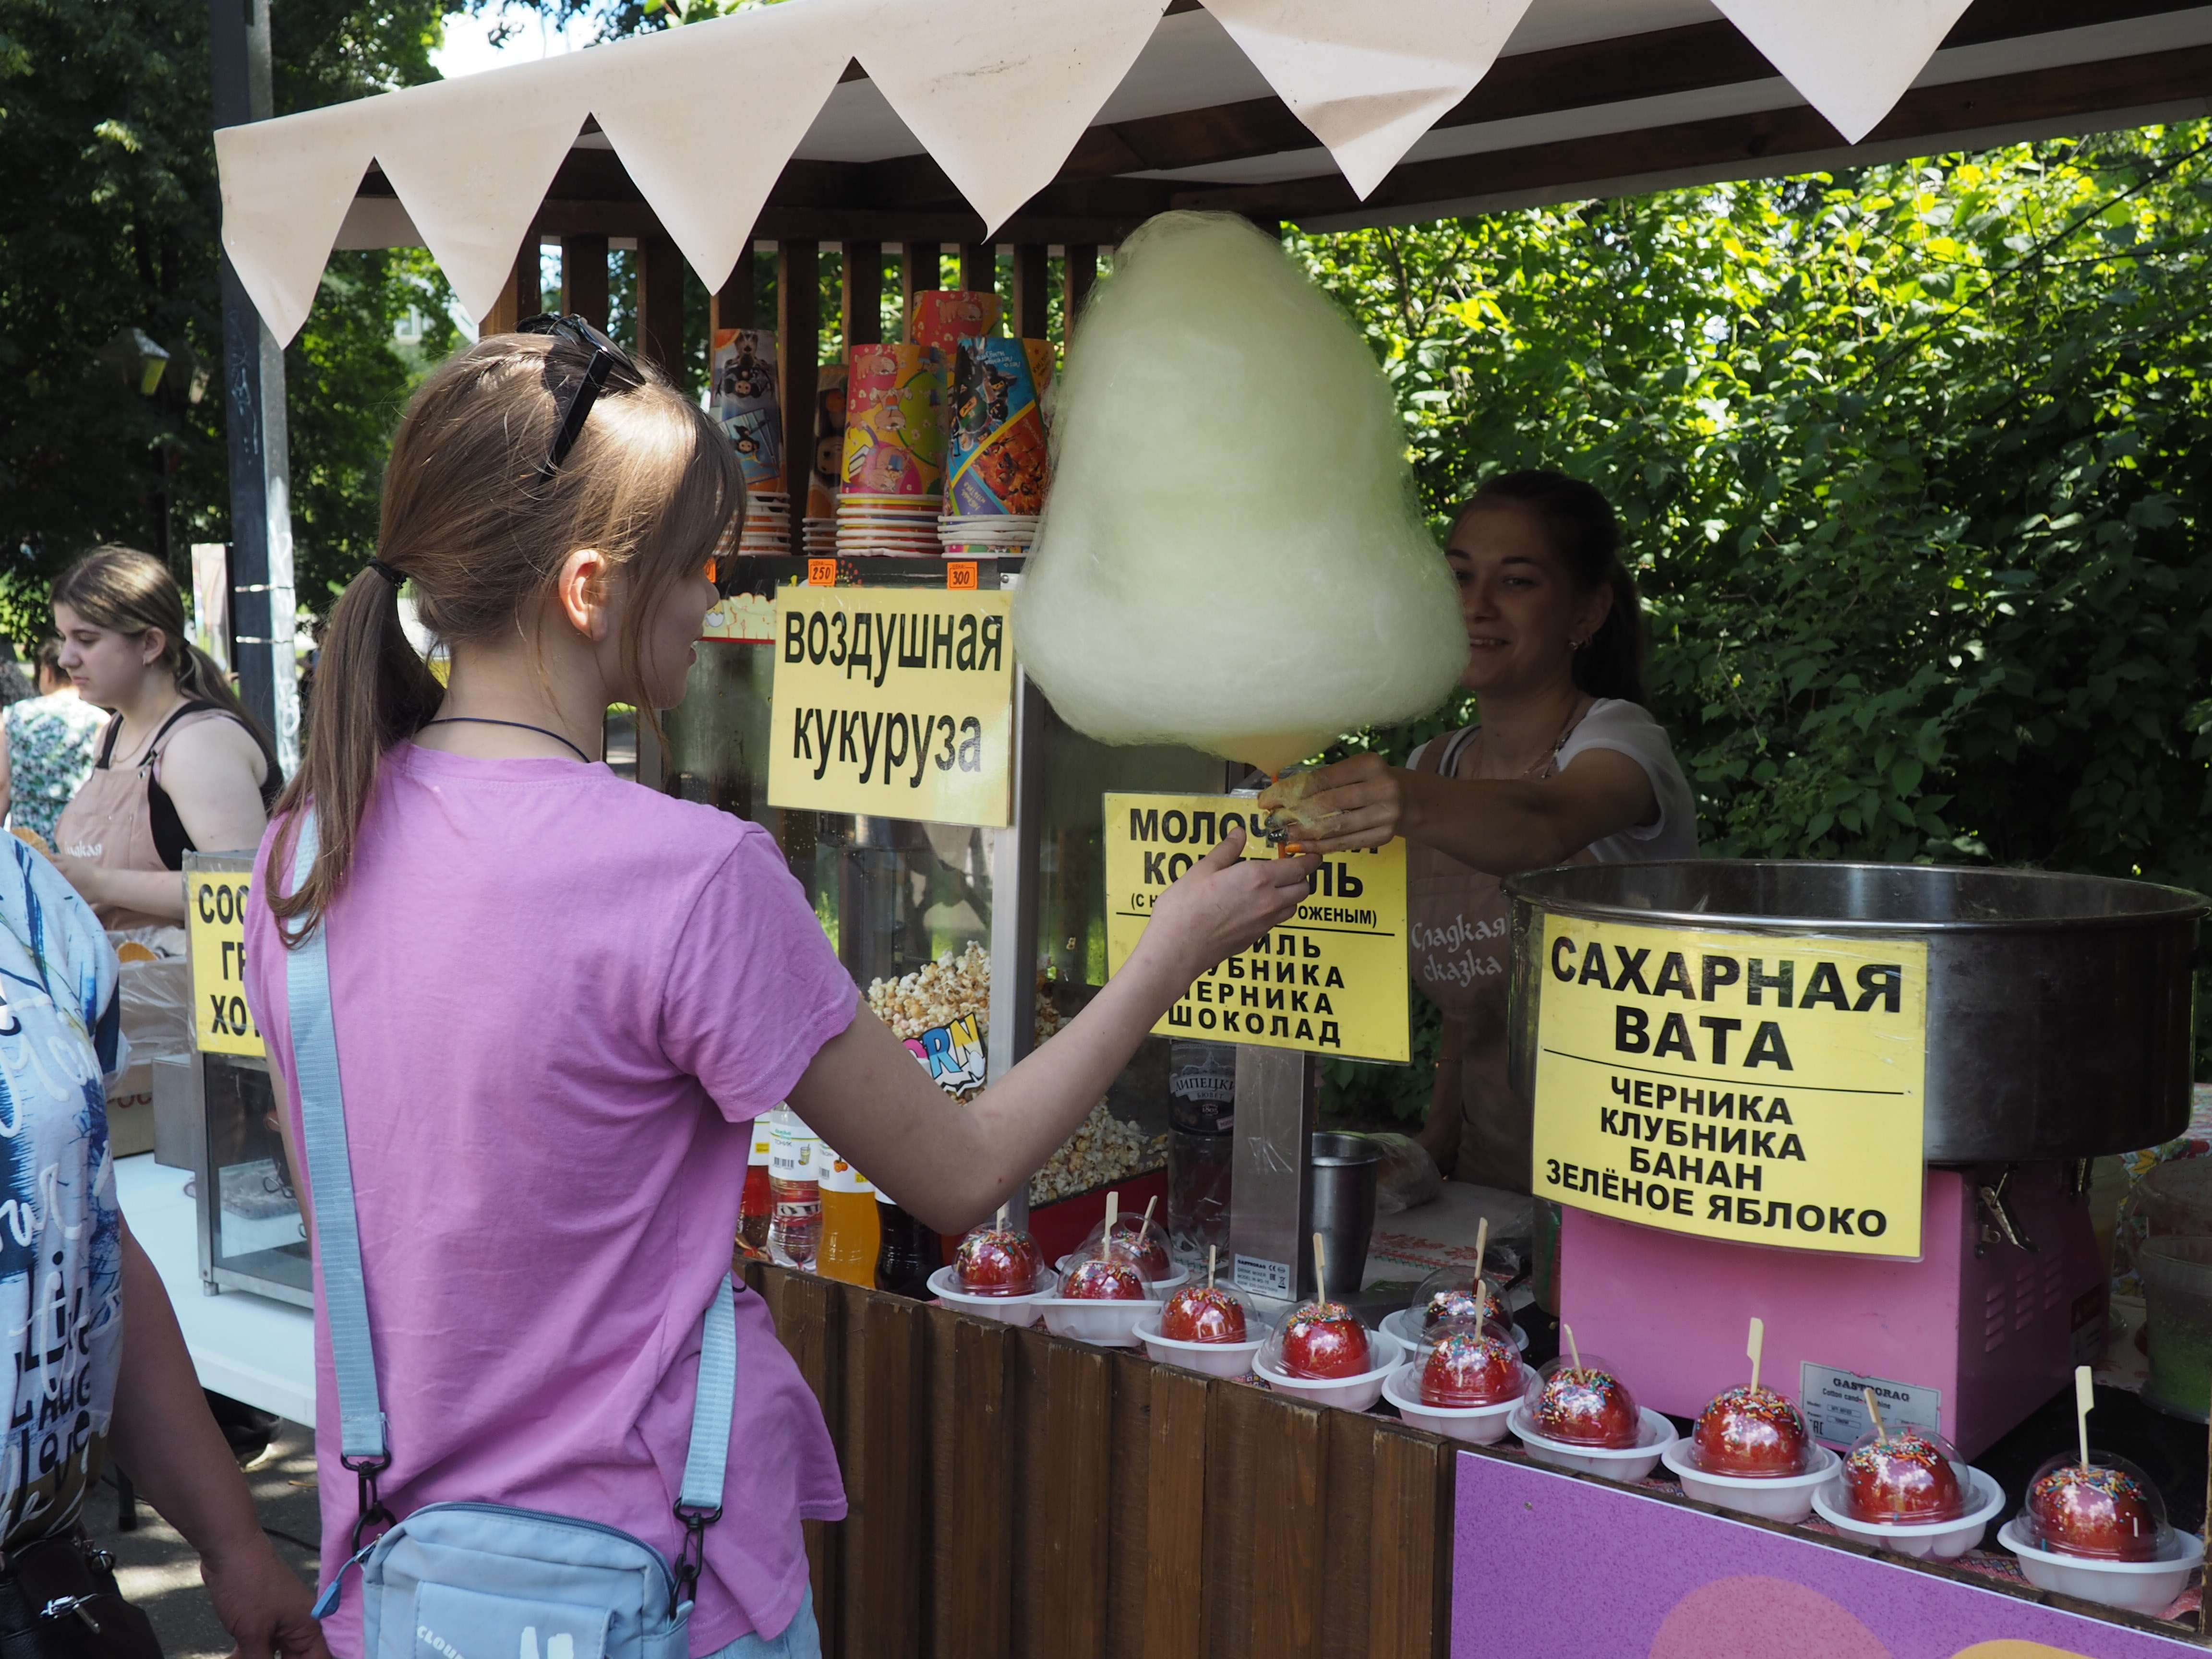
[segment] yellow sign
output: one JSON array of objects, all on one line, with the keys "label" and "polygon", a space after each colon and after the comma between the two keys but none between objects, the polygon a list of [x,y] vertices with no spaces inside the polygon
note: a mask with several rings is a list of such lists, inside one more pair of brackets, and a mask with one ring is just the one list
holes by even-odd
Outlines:
[{"label": "yellow sign", "polygon": [[265,1054],[264,1042],[247,1008],[243,993],[245,957],[244,917],[252,881],[251,871],[231,872],[196,870],[187,872],[187,941],[194,1006],[195,1046],[201,1051],[255,1056]]},{"label": "yellow sign", "polygon": [[1924,944],[1899,940],[1679,930],[1549,915],[1543,929],[1534,1098],[1534,1185],[1536,1195],[1616,1218],[1715,1239],[1860,1255],[1916,1257],[1920,1254],[1928,967]]},{"label": "yellow sign", "polygon": [[[1410,1060],[1405,845],[1395,840],[1382,848],[1334,855],[1325,860],[1296,917],[1201,976],[1154,1029],[1156,1033],[1399,1062]],[[1141,937],[1156,896],[1216,844],[1228,824],[1243,818],[1248,832],[1245,857],[1274,857],[1261,829],[1266,815],[1250,799],[1111,793],[1104,797],[1109,969],[1117,972]]]},{"label": "yellow sign", "polygon": [[1012,593],[998,590],[963,593],[919,589],[793,586],[778,593],[768,799],[775,806],[981,826],[1004,826],[1010,822],[1013,665],[1007,626]]}]

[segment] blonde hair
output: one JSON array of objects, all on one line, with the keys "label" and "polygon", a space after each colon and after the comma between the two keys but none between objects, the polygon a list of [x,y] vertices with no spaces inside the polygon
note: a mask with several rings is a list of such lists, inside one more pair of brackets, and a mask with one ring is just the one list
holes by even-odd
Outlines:
[{"label": "blonde hair", "polygon": [[[263,753],[267,768],[264,797],[282,776],[275,750],[267,732],[237,698],[222,666],[189,641],[181,589],[165,563],[145,552],[117,545],[97,547],[70,568],[56,583],[50,596],[52,605],[67,605],[92,625],[135,638],[158,629],[165,641],[158,664],[170,674],[178,690],[190,700],[214,703],[244,726]],[[58,642],[53,661],[58,665]]]},{"label": "blonde hair", "polygon": [[[532,334],[489,337],[440,367],[415,393],[401,419],[386,471],[378,560],[408,578],[422,624],[448,646],[513,637],[546,593],[571,552],[590,547],[609,562],[626,599],[620,662],[630,700],[653,718],[641,668],[644,632],[657,600],[675,582],[701,568],[744,508],[744,484],[736,454],[712,422],[647,364],[635,383],[612,378],[602,387],[576,441],[550,479],[543,472],[560,415],[591,361],[588,349],[558,337]],[[383,756],[434,718],[444,692],[401,629],[396,585],[372,567],[356,574],[336,603],[323,633],[306,758],[276,809],[285,821],[270,851],[270,906],[295,944],[318,923],[349,870]],[[319,845],[308,879],[287,892],[299,808],[313,804]]]}]

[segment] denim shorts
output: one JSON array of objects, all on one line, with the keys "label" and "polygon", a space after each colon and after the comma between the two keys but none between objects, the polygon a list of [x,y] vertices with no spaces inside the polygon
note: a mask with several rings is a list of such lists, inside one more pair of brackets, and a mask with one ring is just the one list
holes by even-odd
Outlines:
[{"label": "denim shorts", "polygon": [[779,1635],[766,1639],[756,1633],[749,1633],[712,1655],[707,1659],[821,1659],[820,1638],[813,1610],[811,1586],[791,1622]]}]

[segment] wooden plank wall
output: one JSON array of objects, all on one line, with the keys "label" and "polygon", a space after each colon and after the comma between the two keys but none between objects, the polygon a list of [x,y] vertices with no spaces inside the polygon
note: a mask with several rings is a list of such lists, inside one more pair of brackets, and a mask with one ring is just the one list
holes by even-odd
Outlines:
[{"label": "wooden plank wall", "polygon": [[1389,1419],[1322,1408],[1237,1384],[799,1273],[746,1263],[746,1277],[770,1304],[781,1339],[822,1402],[845,1474],[850,1511],[844,1522],[806,1527],[825,1659],[1442,1659],[1448,1650],[1452,1446]]}]

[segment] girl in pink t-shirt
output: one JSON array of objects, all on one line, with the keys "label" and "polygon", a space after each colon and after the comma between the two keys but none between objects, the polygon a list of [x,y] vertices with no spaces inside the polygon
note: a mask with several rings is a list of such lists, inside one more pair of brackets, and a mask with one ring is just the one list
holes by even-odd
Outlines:
[{"label": "girl in pink t-shirt", "polygon": [[[545,318],[541,331],[487,338],[431,375],[401,421],[386,475],[379,555],[339,598],[325,631],[307,757],[264,842],[249,917],[248,994],[277,1068],[292,1083],[283,926],[324,927],[368,1295],[392,1455],[380,1495],[401,1516],[436,1500],[492,1501],[611,1523],[675,1556],[683,1532],[673,1513],[691,1424],[702,1315],[730,1263],[752,1119],[782,1099],[929,1225],[956,1232],[988,1214],[1067,1138],[1189,980],[1295,911],[1315,860],[1238,862],[1235,835],[1164,895],[1139,950],[1074,1022],[968,1107],[952,1103],[860,1001],[772,839],[757,825],[619,781],[599,761],[606,708],[619,700],[650,711],[678,702],[744,489],[732,452],[702,412],[585,324]],[[708,1529],[690,1634],[694,1655],[802,1656],[817,1653],[799,1521],[842,1516],[844,1497],[821,1415],[753,1296],[739,1294],[738,1380],[722,1517]],[[318,1397],[325,1581],[340,1570],[356,1519],[356,1483],[341,1467],[328,1328],[318,1298]],[[452,659],[441,686],[401,632],[400,584]],[[320,850],[304,884],[289,878],[297,811],[314,803]],[[350,1596],[327,1626],[339,1659],[359,1659],[362,1632]]]}]

